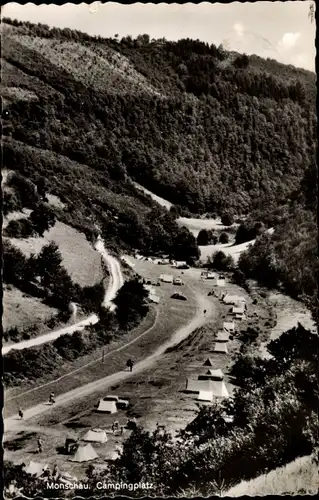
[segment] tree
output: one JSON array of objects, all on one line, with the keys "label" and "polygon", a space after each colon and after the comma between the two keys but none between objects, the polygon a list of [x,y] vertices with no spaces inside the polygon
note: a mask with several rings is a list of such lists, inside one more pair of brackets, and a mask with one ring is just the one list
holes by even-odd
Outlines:
[{"label": "tree", "polygon": [[38,256],[36,263],[37,269],[37,273],[40,275],[42,284],[45,287],[51,287],[54,281],[59,275],[61,271],[62,256],[59,250],[58,245],[54,242],[52,242],[47,245],[43,246]]},{"label": "tree", "polygon": [[229,242],[229,237],[228,233],[224,232],[222,232],[220,236],[219,241],[220,243],[225,244]]},{"label": "tree", "polygon": [[197,243],[199,246],[203,246],[208,245],[210,240],[209,236],[209,232],[205,229],[203,229],[199,231],[197,238]]},{"label": "tree", "polygon": [[42,237],[44,232],[48,230],[55,225],[56,219],[54,213],[50,207],[43,203],[40,203],[34,211],[30,215],[30,219],[33,225],[35,231]]},{"label": "tree", "polygon": [[137,278],[135,278],[128,281],[126,281],[117,294],[114,300],[114,304],[116,305],[116,314],[120,327],[127,330],[129,327],[133,326],[142,318],[147,314],[149,308],[146,301],[148,296],[148,292]]},{"label": "tree", "polygon": [[221,221],[223,225],[227,226],[231,226],[234,222],[233,215],[229,212],[224,212],[221,217]]},{"label": "tree", "polygon": [[212,267],[219,271],[226,271],[230,270],[234,268],[234,262],[231,256],[226,256],[223,251],[218,251],[213,254],[212,259]]}]

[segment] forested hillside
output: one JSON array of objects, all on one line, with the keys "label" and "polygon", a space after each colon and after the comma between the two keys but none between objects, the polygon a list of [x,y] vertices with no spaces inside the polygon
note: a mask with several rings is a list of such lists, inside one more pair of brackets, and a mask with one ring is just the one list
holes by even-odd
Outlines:
[{"label": "forested hillside", "polygon": [[[316,150],[315,77],[313,73],[254,56],[238,55],[199,41],[185,40],[176,41],[151,40],[146,36],[106,39],[94,38],[79,32],[5,20],[3,27],[3,93],[5,98],[4,129],[4,163],[8,168],[20,170],[26,176],[35,178],[37,170],[46,175],[55,192],[65,199],[70,213],[62,215],[70,223],[80,225],[93,226],[89,219],[93,213],[114,244],[153,250],[161,249],[176,255],[182,244],[188,248],[184,257],[197,257],[196,243],[189,234],[178,229],[172,217],[159,210],[150,211],[152,203],[134,188],[129,179],[136,180],[155,193],[166,198],[176,205],[195,214],[207,213],[249,215],[252,219],[265,221],[269,213],[284,212],[286,222],[280,239],[290,238],[288,220],[300,212],[296,193],[307,190],[310,184],[304,183],[305,175],[314,167]],[[314,221],[313,207],[303,207],[299,216],[312,229]],[[311,253],[309,273],[313,273],[313,257]],[[293,254],[295,244],[287,246]],[[297,259],[305,254],[303,249]]]}]

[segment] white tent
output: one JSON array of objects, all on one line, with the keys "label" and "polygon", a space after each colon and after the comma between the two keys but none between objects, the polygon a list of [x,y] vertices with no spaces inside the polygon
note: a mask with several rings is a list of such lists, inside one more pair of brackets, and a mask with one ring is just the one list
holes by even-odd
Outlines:
[{"label": "white tent", "polygon": [[98,406],[97,411],[101,412],[110,413],[116,413],[117,411],[116,401],[105,401],[102,399],[101,399]]},{"label": "white tent", "polygon": [[93,430],[89,430],[82,439],[83,441],[94,442],[104,443],[107,442],[108,439],[106,431],[101,429],[91,429]]},{"label": "white tent", "polygon": [[211,390],[213,394],[215,397],[224,398],[228,398],[229,396],[229,394],[225,384],[223,381],[211,381]]},{"label": "white tent", "polygon": [[224,376],[222,370],[218,369],[209,369],[205,374],[205,376],[209,377],[210,379],[223,380]]},{"label": "white tent", "polygon": [[214,363],[212,359],[211,358],[207,358],[203,365],[204,366],[214,366]]},{"label": "white tent", "polygon": [[226,285],[226,280],[223,278],[218,278],[216,284],[218,285],[216,286],[223,287]]},{"label": "white tent", "polygon": [[229,333],[225,331],[218,331],[217,334],[216,341],[221,342],[228,342],[229,340]]},{"label": "white tent", "polygon": [[203,401],[212,402],[213,400],[213,393],[210,391],[200,391],[197,399]]},{"label": "white tent", "polygon": [[24,471],[28,474],[33,475],[37,477],[39,477],[48,469],[48,465],[33,461],[30,461],[29,465],[25,467],[24,466]]},{"label": "white tent", "polygon": [[227,344],[225,342],[221,342],[219,343],[215,343],[214,348],[214,352],[223,353],[228,354]]},{"label": "white tent", "polygon": [[223,329],[229,332],[235,332],[235,323],[233,322],[223,322]]},{"label": "white tent", "polygon": [[190,392],[194,392],[207,391],[211,390],[211,380],[205,380],[187,379],[186,386],[186,391]]},{"label": "white tent", "polygon": [[84,446],[80,446],[76,452],[73,458],[70,459],[70,461],[79,462],[84,462],[96,459],[98,456],[91,444],[88,444]]}]

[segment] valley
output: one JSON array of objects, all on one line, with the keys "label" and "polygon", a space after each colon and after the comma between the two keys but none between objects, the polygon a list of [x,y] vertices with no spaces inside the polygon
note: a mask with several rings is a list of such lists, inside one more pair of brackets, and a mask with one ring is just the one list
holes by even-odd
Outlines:
[{"label": "valley", "polygon": [[[184,497],[290,492],[293,484],[299,491],[314,491],[312,459],[316,453],[318,387],[316,373],[318,301],[317,294],[317,260],[316,75],[310,71],[256,56],[227,51],[222,45],[186,38],[176,41],[152,38],[147,35],[101,37],[74,30],[4,18],[1,23],[3,116],[3,282],[4,450],[6,474],[6,500],[12,500],[16,495],[53,497],[45,486],[46,478],[59,484],[85,484],[95,497],[97,481],[119,484],[154,483],[153,496]],[[142,492],[131,490],[129,496],[136,499]],[[293,473],[299,476],[288,484]]]}]

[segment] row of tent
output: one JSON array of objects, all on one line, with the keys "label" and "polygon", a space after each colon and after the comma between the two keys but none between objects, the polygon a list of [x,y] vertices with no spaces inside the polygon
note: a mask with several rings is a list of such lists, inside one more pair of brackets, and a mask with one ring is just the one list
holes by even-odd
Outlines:
[{"label": "row of tent", "polygon": [[[224,381],[224,375],[221,369],[215,369],[209,368],[204,374],[200,374],[197,379],[187,379],[186,384],[186,392],[198,393],[197,399],[200,401],[212,402],[214,398],[228,398],[229,394],[226,385]],[[203,366],[213,366],[213,361],[209,358],[204,362]]]}]

